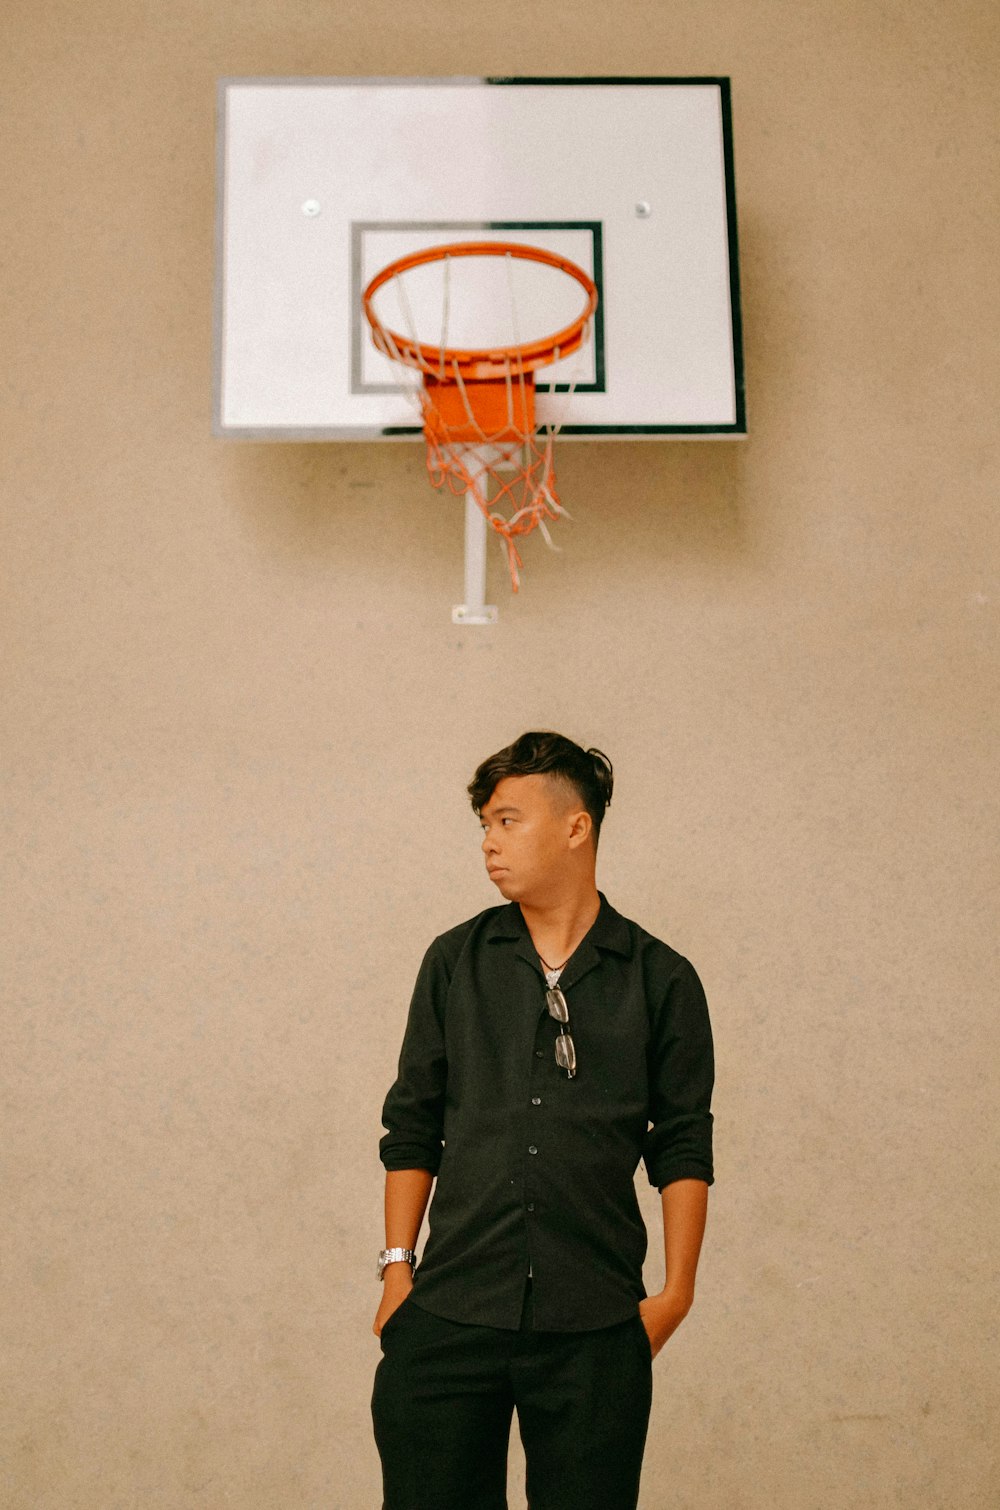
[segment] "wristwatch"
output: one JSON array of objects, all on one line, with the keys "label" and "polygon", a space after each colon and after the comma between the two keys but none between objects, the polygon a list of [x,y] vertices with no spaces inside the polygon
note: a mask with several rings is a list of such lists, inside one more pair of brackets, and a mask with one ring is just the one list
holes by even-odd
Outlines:
[{"label": "wristwatch", "polygon": [[380,1282],[383,1278],[385,1268],[392,1263],[406,1261],[413,1268],[416,1262],[416,1253],[411,1249],[400,1247],[381,1250],[378,1256],[377,1271],[377,1278]]}]

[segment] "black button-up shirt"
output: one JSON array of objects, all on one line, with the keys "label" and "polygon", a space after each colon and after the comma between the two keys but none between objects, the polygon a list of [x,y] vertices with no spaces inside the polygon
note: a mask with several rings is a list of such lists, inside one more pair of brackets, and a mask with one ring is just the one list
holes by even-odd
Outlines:
[{"label": "black button-up shirt", "polygon": [[492,908],[435,939],[424,957],[412,999],[396,1080],[385,1101],[380,1152],[387,1171],[422,1167],[437,1176],[426,1245],[415,1275],[414,1299],[422,1308],[455,1321],[515,1330],[520,1323],[526,1275],[533,1277],[534,1325],[541,1330],[579,1331],[612,1325],[634,1315],[644,1293],[641,1270],[648,1240],[633,1182],[640,1157],[657,1188],[688,1176],[712,1183],[713,1046],[707,1006],[697,973],[686,959],[614,910],[601,894],[599,915],[560,976],[577,1056],[577,1074],[570,1080],[554,1059],[557,1024],[547,1013],[543,972],[518,904]]}]

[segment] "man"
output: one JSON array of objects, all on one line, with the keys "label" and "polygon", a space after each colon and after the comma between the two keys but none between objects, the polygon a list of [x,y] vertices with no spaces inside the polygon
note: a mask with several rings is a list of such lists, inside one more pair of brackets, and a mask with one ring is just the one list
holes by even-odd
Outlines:
[{"label": "man", "polygon": [[[468,792],[481,821],[486,869],[508,905],[489,909],[436,939],[425,955],[413,996],[396,1079],[384,1105],[386,1247],[378,1263],[384,1292],[373,1327],[383,1346],[371,1404],[384,1481],[384,1510],[505,1510],[506,1455],[512,1411],[516,1409],[527,1462],[527,1493],[532,1510],[635,1510],[651,1395],[651,1361],[691,1307],[712,1169],[712,1038],[704,992],[690,962],[615,911],[595,886],[599,829],[613,790],[608,758],[554,733],[527,733],[479,766]],[[666,1272],[663,1290],[647,1297],[641,1280],[647,1237],[632,1182],[640,1157],[662,1196]],[[435,1176],[428,1240],[418,1268],[413,1254]]]}]

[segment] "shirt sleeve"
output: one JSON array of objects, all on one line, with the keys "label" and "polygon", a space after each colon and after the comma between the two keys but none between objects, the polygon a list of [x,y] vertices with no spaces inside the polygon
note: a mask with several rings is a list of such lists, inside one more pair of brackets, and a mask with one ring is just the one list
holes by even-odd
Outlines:
[{"label": "shirt sleeve", "polygon": [[441,1161],[443,1145],[443,1116],[446,1090],[447,1068],[444,1034],[444,1013],[449,977],[441,951],[436,942],[428,949],[421,966],[413,993],[399,1061],[397,1078],[383,1103],[382,1122],[387,1131],[380,1141],[380,1157],[386,1170],[421,1168],[436,1174]]},{"label": "shirt sleeve", "polygon": [[683,958],[668,980],[662,999],[652,1009],[649,1051],[650,1125],[644,1141],[643,1158],[651,1185],[661,1188],[681,1178],[695,1178],[714,1183],[712,1140],[713,1117],[710,1109],[714,1080],[714,1057],[712,1033],[704,990],[692,964]]}]

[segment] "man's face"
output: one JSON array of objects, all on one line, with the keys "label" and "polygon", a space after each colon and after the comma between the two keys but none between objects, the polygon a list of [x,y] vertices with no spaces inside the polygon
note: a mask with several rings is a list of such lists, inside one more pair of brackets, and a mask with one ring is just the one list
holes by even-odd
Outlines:
[{"label": "man's face", "polygon": [[573,852],[582,843],[590,844],[589,834],[581,835],[577,817],[582,807],[576,796],[543,774],[502,778],[480,815],[484,835],[482,847],[489,876],[505,899],[521,901],[543,901],[566,877]]}]

